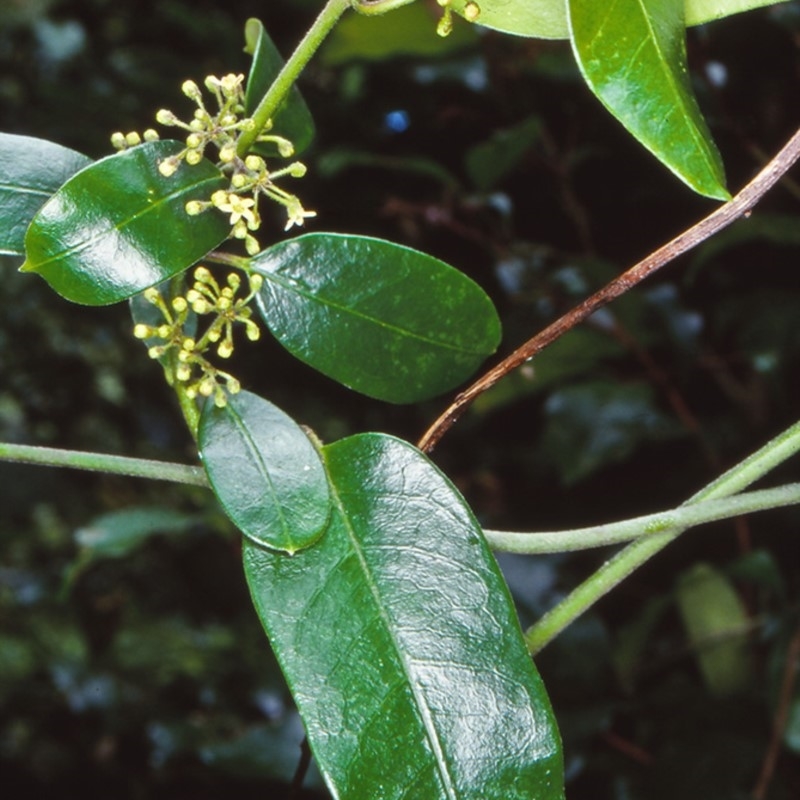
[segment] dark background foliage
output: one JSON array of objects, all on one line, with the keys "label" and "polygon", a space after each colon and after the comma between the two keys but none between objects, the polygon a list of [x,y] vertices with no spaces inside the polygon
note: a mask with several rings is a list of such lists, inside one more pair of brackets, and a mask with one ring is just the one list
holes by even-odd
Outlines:
[{"label": "dark background foliage", "polygon": [[[204,493],[112,477],[0,464],[0,774],[12,796],[216,797],[222,791],[284,798],[298,759],[301,726],[246,595],[236,535]],[[434,254],[468,273],[491,293],[504,319],[504,352],[712,208],[657,164],[594,101],[579,79],[568,46],[458,28],[452,40],[440,41],[416,30],[404,47],[370,30],[371,58],[342,38],[312,62],[301,84],[319,129],[300,197],[320,214],[309,228],[379,235]],[[480,400],[440,445],[434,458],[458,484],[487,528],[547,529],[611,520],[674,505],[796,419],[800,312],[798,185],[787,179],[743,222],[602,313]],[[537,659],[563,728],[570,798],[659,800],[749,797],[767,752],[776,708],[787,707],[791,715],[767,797],[800,796],[800,703],[778,697],[798,613],[797,512],[781,511],[691,532],[564,634]],[[144,129],[160,106],[183,110],[182,79],[248,69],[240,32],[248,15],[259,16],[286,55],[322,4],[316,0],[264,2],[55,0],[6,0],[0,4],[0,130],[52,139],[97,158],[108,153],[111,131]],[[86,309],[63,303],[37,276],[21,276],[9,260],[0,265],[0,439],[191,462],[193,448],[159,370],[132,336],[126,308]],[[689,50],[695,85],[736,190],[788,136],[798,121],[800,4],[793,2],[691,30]],[[277,344],[241,345],[235,370],[247,387],[273,400],[328,441],[367,428],[416,440],[447,398],[406,409],[359,398],[294,362]],[[750,618],[747,677],[731,695],[715,693],[704,680],[673,599],[682,575],[699,562],[712,563],[736,588]],[[607,552],[501,561],[527,624],[599,564]],[[132,536],[115,550],[102,547],[102,534],[129,524]],[[326,796],[312,770],[305,791]],[[770,480],[791,479],[798,469],[792,462]]]}]

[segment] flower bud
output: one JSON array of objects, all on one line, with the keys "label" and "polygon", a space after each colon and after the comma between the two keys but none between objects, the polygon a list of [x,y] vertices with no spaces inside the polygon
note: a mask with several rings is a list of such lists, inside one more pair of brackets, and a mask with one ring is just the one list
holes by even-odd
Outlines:
[{"label": "flower bud", "polygon": [[132,147],[141,144],[142,140],[138,132],[133,131],[126,134],[125,139],[127,145]]},{"label": "flower bud", "polygon": [[164,177],[170,177],[175,174],[178,168],[178,161],[173,156],[162,160],[159,164],[158,169],[159,173]]},{"label": "flower bud", "polygon": [[250,171],[260,172],[266,169],[266,165],[263,158],[256,155],[248,155],[245,159],[245,165]]},{"label": "flower bud", "polygon": [[114,148],[118,150],[124,150],[127,146],[126,138],[124,134],[120,132],[116,132],[111,135],[111,143]]},{"label": "flower bud", "polygon": [[189,149],[186,153],[185,159],[187,163],[191,166],[195,166],[201,162],[203,158],[203,154],[202,150],[196,149]]},{"label": "flower bud", "polygon": [[181,89],[185,96],[195,101],[197,101],[201,99],[200,89],[194,81],[190,80],[187,80],[182,83]]},{"label": "flower bud", "polygon": [[224,163],[230,163],[235,159],[236,155],[236,146],[230,143],[223,146],[220,151],[219,154],[220,161]]},{"label": "flower bud", "polygon": [[157,111],[155,118],[158,123],[165,126],[172,126],[178,123],[179,121],[175,114],[169,110],[163,108]]},{"label": "flower bud", "polygon": [[190,200],[185,205],[185,212],[190,216],[195,216],[201,214],[205,210],[206,204],[200,201],[196,200]]},{"label": "flower bud", "polygon": [[468,2],[464,8],[463,14],[466,20],[470,22],[475,22],[480,15],[480,8],[476,2]]},{"label": "flower bud", "polygon": [[148,142],[152,142],[157,141],[160,139],[158,132],[151,128],[147,128],[143,133],[143,137],[144,141]]},{"label": "flower bud", "polygon": [[215,207],[219,208],[229,203],[228,192],[224,190],[216,190],[211,196],[210,201]]}]

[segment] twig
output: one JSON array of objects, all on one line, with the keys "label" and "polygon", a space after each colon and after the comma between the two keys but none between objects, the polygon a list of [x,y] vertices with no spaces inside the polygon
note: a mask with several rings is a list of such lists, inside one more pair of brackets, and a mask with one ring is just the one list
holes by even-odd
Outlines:
[{"label": "twig", "polygon": [[300,758],[287,796],[287,800],[295,800],[299,797],[305,777],[310,766],[312,756],[307,738],[305,736],[300,744]]},{"label": "twig", "polygon": [[764,757],[760,774],[752,793],[753,800],[765,800],[781,748],[784,732],[787,725],[795,687],[798,663],[800,663],[800,630],[797,630],[791,640],[786,655],[780,692],[774,719],[772,733],[768,747]]},{"label": "twig", "polygon": [[505,359],[457,396],[452,403],[427,430],[418,443],[418,448],[429,453],[475,399],[512,371],[539,353],[547,346],[609,302],[623,294],[680,255],[690,250],[750,211],[756,204],[792,166],[800,156],[800,130],[798,130],[765,168],[734,197],[709,215],[652,253],[526,342]]}]

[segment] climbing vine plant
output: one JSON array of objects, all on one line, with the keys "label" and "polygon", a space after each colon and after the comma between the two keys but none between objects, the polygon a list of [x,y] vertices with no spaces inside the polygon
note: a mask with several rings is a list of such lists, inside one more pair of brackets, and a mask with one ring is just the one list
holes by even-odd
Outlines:
[{"label": "climbing vine plant", "polygon": [[[558,800],[565,794],[559,728],[531,657],[587,607],[691,525],[736,514],[800,502],[797,485],[748,493],[745,488],[800,448],[800,427],[792,428],[676,509],[641,519],[580,531],[530,534],[484,531],[455,487],[426,455],[471,400],[582,319],[676,256],[745,213],[795,160],[799,146],[794,139],[744,191],[730,198],[721,159],[692,92],[686,66],[685,27],[768,4],[765,0],[620,0],[612,5],[583,0],[442,0],[436,30],[444,37],[458,24],[474,24],[521,36],[569,39],[586,85],[631,134],[692,190],[726,204],[529,342],[461,394],[416,446],[372,431],[326,444],[268,400],[246,390],[247,378],[222,368],[236,348],[256,345],[267,330],[290,354],[354,391],[391,403],[412,403],[441,395],[463,384],[497,348],[502,336],[497,312],[484,291],[457,269],[426,254],[381,239],[318,231],[326,209],[308,209],[301,200],[306,167],[300,158],[315,134],[311,116],[294,83],[344,13],[380,17],[414,0],[329,0],[285,64],[259,21],[247,21],[244,41],[252,60],[249,75],[196,76],[181,85],[190,108],[157,111],[154,127],[110,136],[115,153],[96,162],[50,141],[0,134],[0,251],[23,258],[22,271],[39,275],[67,300],[89,306],[129,301],[133,334],[160,365],[195,442],[203,469],[0,444],[0,457],[163,478],[208,486],[243,537],[244,570],[252,599],[303,719],[310,748],[334,797]],[[571,596],[523,634],[490,548],[530,553],[556,551],[633,540]],[[293,231],[313,221],[314,231],[283,239],[280,230]]]}]

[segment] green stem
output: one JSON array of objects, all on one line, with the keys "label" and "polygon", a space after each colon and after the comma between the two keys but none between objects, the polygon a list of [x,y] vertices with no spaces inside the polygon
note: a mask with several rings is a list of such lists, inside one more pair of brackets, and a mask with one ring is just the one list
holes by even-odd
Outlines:
[{"label": "green stem", "polygon": [[565,531],[523,533],[483,530],[490,547],[495,550],[525,554],[541,554],[573,551],[618,544],[659,533],[669,533],[678,529],[682,531],[698,525],[751,513],[800,503],[800,482],[769,489],[739,494],[726,499],[700,501],[670,510],[612,523]]},{"label": "green stem", "polygon": [[[686,529],[679,527],[666,532],[639,538],[624,548],[575,589],[560,603],[548,612],[524,634],[530,654],[536,654],[557,635],[602,597],[653,556],[677,538]],[[728,471],[687,500],[684,506],[710,499],[723,499],[739,492],[800,450],[800,421],[792,426],[755,453]]]},{"label": "green stem", "polygon": [[90,471],[100,471],[108,473],[208,487],[207,479],[202,468],[188,465],[104,454],[7,443],[0,443],[0,461],[8,461],[46,466],[73,468]]},{"label": "green stem", "polygon": [[357,0],[353,4],[353,10],[364,15],[380,15],[409,4],[417,0]]},{"label": "green stem", "polygon": [[336,24],[343,13],[354,4],[355,0],[329,0],[326,4],[289,59],[283,67],[253,113],[252,118],[255,124],[252,130],[243,132],[239,138],[237,146],[237,155],[244,157],[258,136],[268,124],[310,59]]},{"label": "green stem", "polygon": [[200,418],[200,411],[198,407],[196,399],[191,397],[187,394],[186,387],[182,382],[175,380],[173,385],[183,417],[194,440],[197,441]]},{"label": "green stem", "polygon": [[[189,430],[194,440],[197,441],[200,418],[200,412],[196,400],[188,395],[184,383],[177,379],[176,374],[178,363],[177,354],[174,349],[169,352],[165,372],[168,366],[168,381],[176,395],[180,409]],[[170,282],[170,301],[183,293],[184,283],[183,274],[178,274]]]}]

